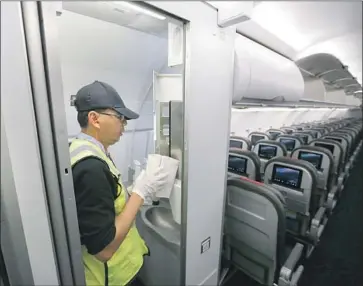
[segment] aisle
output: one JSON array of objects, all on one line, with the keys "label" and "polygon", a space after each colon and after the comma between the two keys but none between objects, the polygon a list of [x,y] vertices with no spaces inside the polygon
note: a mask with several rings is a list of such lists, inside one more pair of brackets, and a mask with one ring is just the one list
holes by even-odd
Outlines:
[{"label": "aisle", "polygon": [[335,212],[328,222],[327,227],[323,235],[321,242],[305,265],[305,270],[299,286],[356,286],[363,285],[363,182],[363,152],[361,152],[357,162],[349,178],[340,202]]}]

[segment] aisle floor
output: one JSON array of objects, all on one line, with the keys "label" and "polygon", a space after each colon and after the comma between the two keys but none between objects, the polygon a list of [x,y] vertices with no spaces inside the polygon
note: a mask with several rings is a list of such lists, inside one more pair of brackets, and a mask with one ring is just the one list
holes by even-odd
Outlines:
[{"label": "aisle floor", "polygon": [[360,152],[359,157],[346,184],[346,186],[340,202],[333,215],[328,222],[327,228],[323,234],[320,245],[316,248],[311,257],[305,264],[305,270],[301,280],[298,286],[356,286],[363,285],[363,152]]}]

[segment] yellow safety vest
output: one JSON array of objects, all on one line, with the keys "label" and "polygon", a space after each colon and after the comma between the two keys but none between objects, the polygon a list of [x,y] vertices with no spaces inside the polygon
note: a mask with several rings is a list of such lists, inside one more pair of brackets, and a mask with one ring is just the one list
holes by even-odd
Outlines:
[{"label": "yellow safety vest", "polygon": [[[82,252],[86,281],[87,286],[94,285],[127,285],[135,276],[143,265],[143,256],[148,254],[149,252],[145,242],[140,236],[134,224],[123,241],[118,249],[107,263],[103,263],[87,252],[86,246],[82,245]],[[102,151],[100,147],[93,143],[87,140],[77,138],[73,140],[70,146],[70,154],[72,168],[78,161],[91,156],[96,157],[106,162],[112,174],[118,181],[118,187],[117,194],[119,194],[114,204],[116,216],[121,213],[125,206],[127,198],[127,194],[122,182],[120,173],[106,154]]]}]

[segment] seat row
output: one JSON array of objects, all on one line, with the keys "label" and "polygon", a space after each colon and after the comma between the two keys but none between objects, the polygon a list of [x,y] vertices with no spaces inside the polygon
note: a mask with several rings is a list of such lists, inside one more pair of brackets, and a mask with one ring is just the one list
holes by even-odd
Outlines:
[{"label": "seat row", "polygon": [[[246,138],[231,135],[231,140],[228,164],[228,174],[226,204],[225,208],[223,262],[224,270],[221,276],[221,284],[230,277],[232,268],[241,271],[263,285],[272,285],[276,282],[279,286],[296,285],[303,271],[302,261],[309,257],[318,244],[329,218],[338,202],[347,179],[362,146],[362,124],[360,120],[350,118],[345,120],[306,124],[259,132],[253,132]],[[301,139],[301,134],[308,137]]]}]

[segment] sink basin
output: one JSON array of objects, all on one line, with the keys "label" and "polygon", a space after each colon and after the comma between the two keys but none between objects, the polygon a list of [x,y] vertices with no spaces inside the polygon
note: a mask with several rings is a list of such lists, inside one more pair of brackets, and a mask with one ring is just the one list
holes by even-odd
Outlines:
[{"label": "sink basin", "polygon": [[153,208],[149,208],[146,212],[146,217],[154,226],[171,231],[179,229],[179,225],[178,224],[174,222],[171,210],[164,207],[151,207]]},{"label": "sink basin", "polygon": [[170,243],[174,245],[180,245],[180,225],[175,222],[172,215],[171,209],[167,207],[163,206],[152,206],[142,211],[142,219],[145,225],[156,234],[160,238],[165,242]]}]

